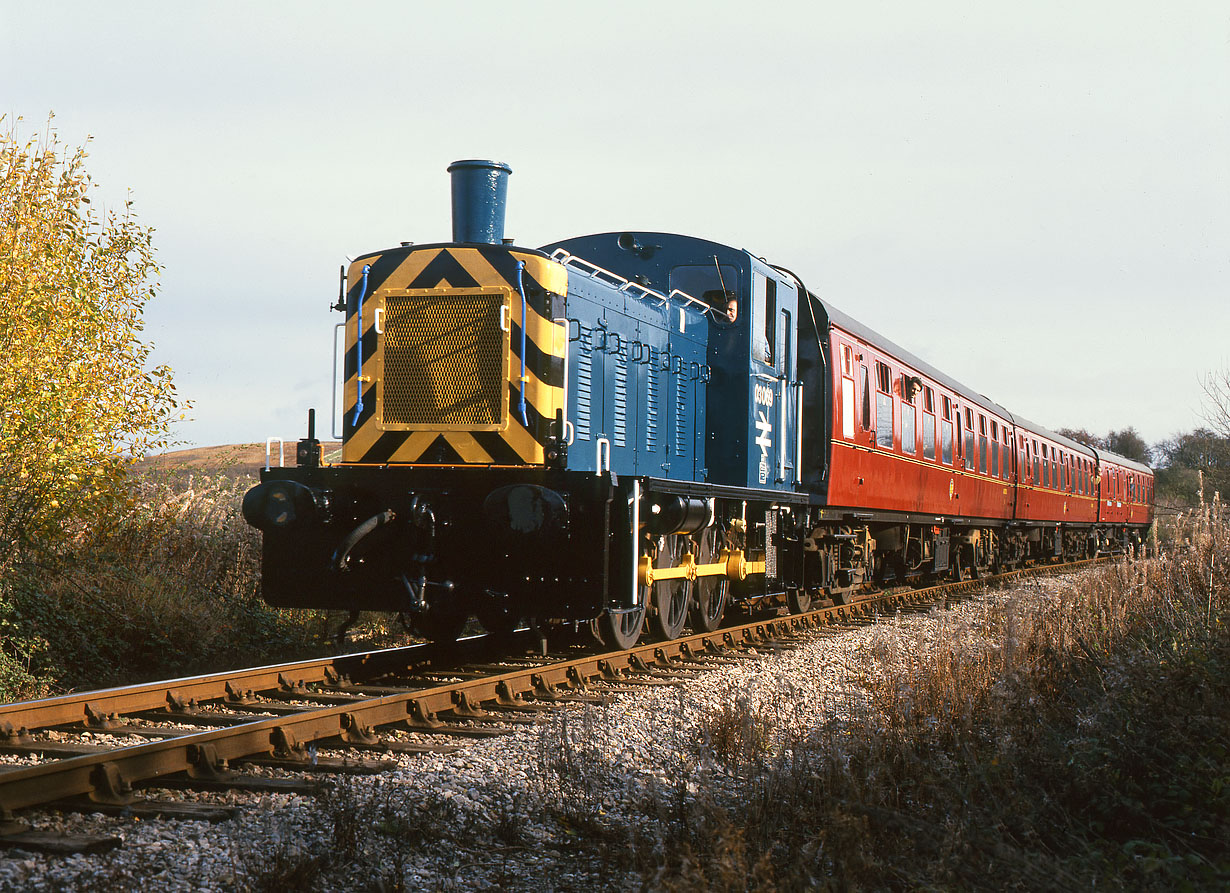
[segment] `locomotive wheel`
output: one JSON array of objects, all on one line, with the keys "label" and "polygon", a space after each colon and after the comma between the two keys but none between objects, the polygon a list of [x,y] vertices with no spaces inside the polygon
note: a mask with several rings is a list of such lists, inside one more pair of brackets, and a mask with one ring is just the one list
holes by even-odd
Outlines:
[{"label": "locomotive wheel", "polygon": [[415,627],[422,636],[433,642],[452,642],[457,640],[461,634],[468,618],[468,613],[462,609],[452,606],[433,609],[416,617],[414,621]]},{"label": "locomotive wheel", "polygon": [[[728,601],[730,582],[726,576],[709,576],[699,578],[693,588],[695,594],[690,613],[690,623],[693,630],[699,633],[707,633],[717,629],[721,622]],[[699,538],[697,562],[701,564],[714,563],[720,551],[720,534],[716,528],[709,528],[702,532]]]},{"label": "locomotive wheel", "polygon": [[[652,599],[656,610],[651,619],[651,625],[654,635],[664,640],[676,639],[682,632],[687,621],[693,586],[692,580],[662,580],[653,585]],[[668,568],[677,566],[685,551],[687,539],[676,535],[664,537],[664,542],[654,563],[655,567]]]},{"label": "locomotive wheel", "polygon": [[517,628],[519,618],[509,612],[494,608],[477,611],[477,618],[485,630],[490,634],[498,638],[508,638]]},{"label": "locomotive wheel", "polygon": [[787,601],[790,612],[794,614],[800,614],[805,613],[811,608],[812,600],[811,594],[801,587],[787,590]]},{"label": "locomotive wheel", "polygon": [[645,610],[643,607],[630,613],[618,614],[605,613],[595,622],[597,634],[604,645],[614,650],[625,650],[634,646],[640,637],[644,625]]}]

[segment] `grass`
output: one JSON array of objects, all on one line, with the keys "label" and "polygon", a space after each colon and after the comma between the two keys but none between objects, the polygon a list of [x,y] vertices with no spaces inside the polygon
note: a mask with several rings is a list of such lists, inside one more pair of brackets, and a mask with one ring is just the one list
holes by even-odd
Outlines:
[{"label": "grass", "polygon": [[[640,874],[647,888],[669,890],[869,889],[1172,890],[1224,889],[1230,881],[1230,641],[1226,633],[1230,530],[1215,507],[1180,518],[1168,533],[1174,547],[1154,561],[1127,561],[1083,574],[1065,587],[985,600],[919,635],[879,635],[854,674],[863,705],[801,732],[781,720],[804,689],[780,691],[771,708],[739,693],[680,733],[690,743],[693,769],[709,758],[727,771],[718,774],[675,770],[677,783],[626,807],[647,817],[629,828],[605,823],[601,835],[580,842],[596,858],[607,858],[613,837],[627,840],[625,867]],[[584,754],[566,733],[542,766],[562,771]]]},{"label": "grass", "polygon": [[319,652],[327,644],[324,613],[272,609],[259,598],[259,535],[241,519],[238,503],[251,481],[219,475],[192,474],[177,480],[141,480],[130,510],[98,532],[84,533],[68,549],[49,559],[31,560],[11,569],[0,582],[0,626],[6,634],[0,658],[0,699],[19,700],[62,690],[85,689],[205,672]]}]

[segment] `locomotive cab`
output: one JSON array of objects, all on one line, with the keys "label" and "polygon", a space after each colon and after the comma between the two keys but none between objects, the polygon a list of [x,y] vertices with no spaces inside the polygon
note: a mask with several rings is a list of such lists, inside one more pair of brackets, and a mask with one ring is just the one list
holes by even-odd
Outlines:
[{"label": "locomotive cab", "polygon": [[704,344],[700,365],[684,356],[681,363],[705,385],[703,418],[698,410],[696,428],[708,428],[703,438],[703,463],[681,475],[674,473],[674,462],[659,470],[646,464],[643,473],[699,480],[714,484],[791,492],[800,478],[802,444],[798,422],[804,387],[798,376],[797,330],[799,310],[799,287],[793,277],[742,251],[702,239],[658,232],[621,232],[578,237],[544,246],[544,251],[579,258],[681,303],[679,318],[671,323],[672,337],[688,332]]}]

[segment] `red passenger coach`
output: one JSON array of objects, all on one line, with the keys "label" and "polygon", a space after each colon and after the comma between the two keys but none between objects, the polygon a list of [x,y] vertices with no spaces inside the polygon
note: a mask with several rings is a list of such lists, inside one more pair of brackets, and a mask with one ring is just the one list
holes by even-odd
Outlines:
[{"label": "red passenger coach", "polygon": [[1151,522],[1152,474],[1147,467],[1084,445],[1023,419],[957,381],[823,301],[828,320],[831,453],[824,515],[866,524],[875,551],[890,552],[916,541],[920,568],[933,561],[937,569],[947,566],[950,543],[957,574],[995,566],[1014,566],[1028,559],[1090,555],[1139,542],[1140,531]]},{"label": "red passenger coach", "polygon": [[1012,424],[1009,412],[830,306],[826,305],[832,323],[830,348],[834,361],[832,464],[828,495],[828,505],[925,515],[927,521],[940,524],[950,519],[1003,523],[1013,518],[1013,472],[1010,446]]},{"label": "red passenger coach", "polygon": [[1099,471],[1098,521],[1104,524],[1148,525],[1153,519],[1153,473],[1147,466],[1104,451],[1097,451]]},{"label": "red passenger coach", "polygon": [[1021,419],[1017,419],[1018,467],[1018,481],[1017,520],[1091,525],[1097,521],[1097,500],[1093,490],[1096,453],[1093,449]]}]

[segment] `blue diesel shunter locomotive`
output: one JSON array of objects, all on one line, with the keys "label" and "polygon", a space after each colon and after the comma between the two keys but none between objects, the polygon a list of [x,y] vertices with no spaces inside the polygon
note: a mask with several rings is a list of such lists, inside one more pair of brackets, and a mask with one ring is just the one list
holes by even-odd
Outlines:
[{"label": "blue diesel shunter locomotive", "polygon": [[[452,164],[453,239],[445,244],[409,244],[359,257],[345,270],[337,310],[346,313],[341,460],[326,465],[313,432],[300,442],[296,467],[269,468],[244,500],[244,515],[263,535],[263,597],[273,605],[403,612],[432,639],[454,639],[471,613],[492,631],[506,631],[522,620],[593,623],[608,645],[627,648],[647,626],[661,638],[717,627],[729,605],[776,599],[801,612],[817,597],[844,601],[870,582],[949,572],[959,574],[1103,543],[1143,521],[1098,526],[1096,478],[1077,474],[1077,461],[1098,462],[1089,449],[1044,431],[1044,442],[1065,463],[1063,515],[1017,522],[1018,436],[1011,415],[809,294],[798,277],[747,252],[701,239],[653,232],[616,232],[579,237],[528,250],[502,237],[508,166],[494,161],[460,161]],[[975,468],[960,433],[962,410],[970,418],[991,418],[995,474]],[[925,432],[937,430],[933,397],[957,417],[956,451],[938,453]],[[1070,517],[1068,494],[1089,501],[1091,522]],[[1142,506],[1148,469],[1123,467],[1139,476]],[[875,396],[867,372],[875,355]]]}]

